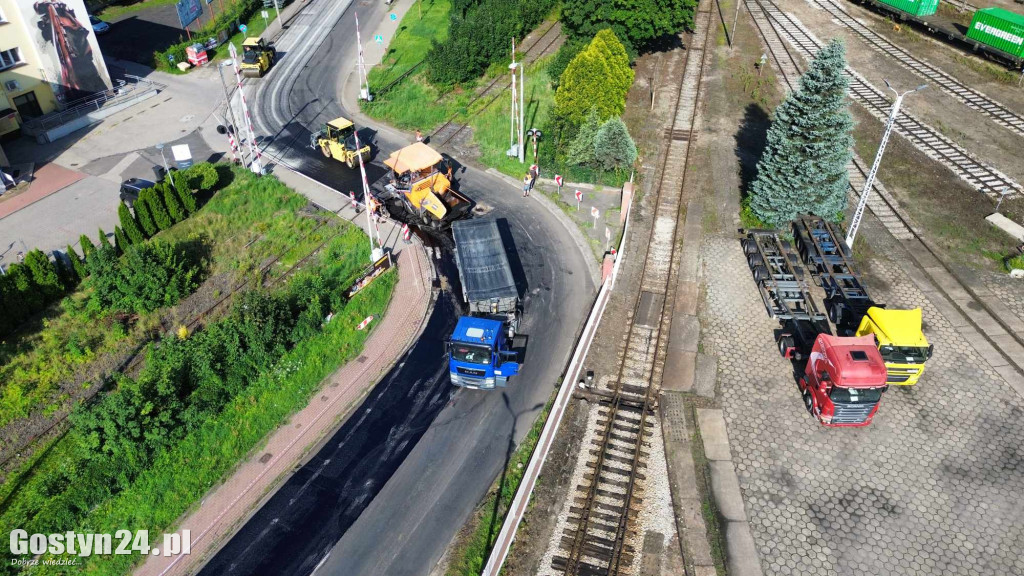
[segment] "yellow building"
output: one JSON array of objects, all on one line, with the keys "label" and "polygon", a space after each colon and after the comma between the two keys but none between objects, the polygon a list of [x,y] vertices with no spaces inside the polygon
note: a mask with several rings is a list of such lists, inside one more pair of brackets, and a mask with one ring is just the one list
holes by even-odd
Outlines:
[{"label": "yellow building", "polygon": [[83,0],[0,0],[0,138],[18,130],[26,120],[61,109],[79,98],[110,88],[110,80],[85,8]]}]

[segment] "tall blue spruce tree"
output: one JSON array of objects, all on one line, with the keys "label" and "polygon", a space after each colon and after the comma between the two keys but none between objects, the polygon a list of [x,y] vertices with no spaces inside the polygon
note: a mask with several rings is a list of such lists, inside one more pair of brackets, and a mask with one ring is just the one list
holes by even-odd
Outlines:
[{"label": "tall blue spruce tree", "polygon": [[853,122],[847,106],[848,80],[842,73],[846,65],[844,43],[835,38],[817,54],[807,71],[801,76],[798,89],[790,94],[777,108],[767,134],[767,146],[757,166],[757,176],[750,189],[750,206],[755,215],[766,224],[780,227],[800,213],[811,213],[833,221],[841,220],[847,204],[848,174],[847,165],[851,157]]}]

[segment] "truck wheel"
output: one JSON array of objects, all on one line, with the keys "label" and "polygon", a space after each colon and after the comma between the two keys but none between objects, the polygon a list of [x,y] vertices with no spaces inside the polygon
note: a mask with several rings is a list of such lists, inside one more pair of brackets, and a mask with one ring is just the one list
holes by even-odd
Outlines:
[{"label": "truck wheel", "polygon": [[329,147],[321,145],[321,151],[323,155],[327,158],[331,158],[331,152],[329,148]]},{"label": "truck wheel", "polygon": [[793,348],[794,344],[792,337],[786,336],[782,336],[778,341],[778,345],[780,353],[783,357],[787,357],[787,350]]},{"label": "truck wheel", "polygon": [[836,325],[839,325],[843,317],[843,306],[837,303],[830,306],[828,311],[830,320]]},{"label": "truck wheel", "polygon": [[805,406],[808,412],[813,415],[813,398],[809,391],[805,390],[802,395]]},{"label": "truck wheel", "polygon": [[769,280],[771,276],[767,268],[763,265],[759,265],[753,269],[753,273],[755,280],[760,281]]}]

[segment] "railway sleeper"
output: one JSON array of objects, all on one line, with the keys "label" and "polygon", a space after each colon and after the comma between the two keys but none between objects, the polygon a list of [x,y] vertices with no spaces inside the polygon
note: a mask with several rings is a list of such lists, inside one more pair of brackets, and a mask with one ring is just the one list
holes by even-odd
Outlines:
[{"label": "railway sleeper", "polygon": [[[622,476],[628,478],[632,476],[638,480],[642,481],[646,480],[645,475],[633,470],[611,466],[607,464],[602,464],[601,468],[602,476],[606,473]],[[594,469],[596,466],[596,462],[589,462],[585,464],[589,468]]]},{"label": "railway sleeper", "polygon": [[[606,566],[600,566],[580,561],[577,565],[575,576],[609,576],[609,568]],[[555,570],[563,572],[568,569],[568,559],[561,556],[555,556],[552,561],[552,566]],[[623,562],[626,562],[625,554],[623,554]],[[630,564],[632,561],[632,556],[630,556]]]},{"label": "railway sleeper", "polygon": [[[585,496],[576,496],[574,502],[578,507],[585,508],[589,505],[595,510],[602,510],[609,513],[621,516],[624,508],[622,504],[610,504],[602,501],[594,500],[592,501]],[[639,511],[631,506],[630,513],[631,519],[635,519]]]},{"label": "railway sleeper", "polygon": [[[610,523],[616,523],[620,520],[621,515],[605,513],[595,510],[591,510],[590,515],[593,518],[597,518]],[[571,506],[569,510],[569,514],[571,518],[581,518],[585,511],[585,508],[581,506]],[[635,520],[639,512],[633,509],[630,515],[630,521]]]},{"label": "railway sleeper", "polygon": [[[613,423],[613,428],[617,429],[621,431],[636,433],[639,431],[639,426],[640,422],[638,418],[636,419],[619,414]],[[603,427],[607,425],[607,415],[599,414],[597,425]],[[655,423],[649,419],[645,421],[645,428],[651,429],[655,429]]]},{"label": "railway sleeper", "polygon": [[[598,488],[594,491],[596,495],[606,498],[614,499],[620,501],[624,501],[627,495],[623,493],[614,492]],[[631,503],[638,504],[636,505],[642,504],[643,500],[641,497],[634,495],[630,499]]]},{"label": "railway sleeper", "polygon": [[[588,532],[583,537],[582,553],[580,557],[588,556],[595,559],[606,561],[610,560],[614,547],[614,540],[598,536]],[[561,541],[562,548],[569,551],[574,543],[577,531],[567,529],[563,534]],[[627,544],[623,543],[621,554],[629,557],[630,563],[635,552],[635,549]],[[613,527],[608,533],[614,534],[617,527]]]},{"label": "railway sleeper", "polygon": [[[626,444],[636,445],[636,437],[630,438],[626,437],[613,431],[609,433],[609,438]],[[602,442],[600,439],[594,438],[591,443],[599,447],[606,445],[606,442]],[[642,447],[650,448],[650,442],[644,440],[641,444]],[[615,448],[620,451],[624,450],[620,448]]]},{"label": "railway sleeper", "polygon": [[[584,535],[587,540],[593,541],[599,544],[606,544],[610,549],[618,530],[619,522],[615,521],[606,523],[595,522],[592,518],[587,525],[586,531]],[[571,540],[574,539],[579,532],[579,520],[572,525],[568,526],[563,532],[563,537],[567,537]]]},{"label": "railway sleeper", "polygon": [[[601,475],[599,479],[600,483],[599,485],[603,485],[607,487],[615,487],[624,490],[628,489],[629,484],[628,480],[615,480],[611,479],[605,475]],[[593,482],[594,476],[592,472],[584,473],[584,481]]]},{"label": "railway sleeper", "polygon": [[[634,464],[634,459],[621,456],[614,454],[610,454],[606,452],[604,457],[606,461],[610,461],[632,465]],[[635,463],[636,468],[638,469],[646,468],[646,462],[643,460],[650,455],[644,451],[640,451],[641,458]],[[602,452],[595,449],[590,449],[589,452],[592,456],[597,456]]]}]

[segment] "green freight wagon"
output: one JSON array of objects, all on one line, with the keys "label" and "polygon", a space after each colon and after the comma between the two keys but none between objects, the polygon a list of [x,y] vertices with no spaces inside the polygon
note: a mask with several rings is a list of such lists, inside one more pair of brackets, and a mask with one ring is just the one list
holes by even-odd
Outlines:
[{"label": "green freight wagon", "polygon": [[939,4],[939,0],[876,0],[876,2],[915,16],[927,16],[935,14]]},{"label": "green freight wagon", "polygon": [[1024,16],[1015,13],[998,7],[992,7],[977,10],[966,34],[969,38],[997,49],[1018,58],[1024,57]]}]

